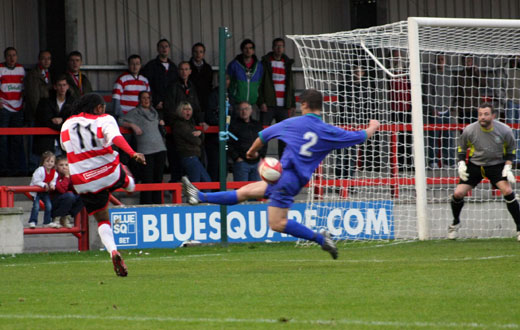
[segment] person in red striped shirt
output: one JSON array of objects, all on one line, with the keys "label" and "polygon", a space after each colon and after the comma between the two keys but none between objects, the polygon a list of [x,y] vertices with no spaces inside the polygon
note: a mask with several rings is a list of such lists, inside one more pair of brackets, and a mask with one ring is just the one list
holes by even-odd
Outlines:
[{"label": "person in red striped shirt", "polygon": [[[275,38],[272,43],[272,51],[262,57],[262,64],[264,68],[263,74],[259,88],[258,102],[260,109],[260,120],[263,126],[269,126],[273,120],[277,123],[286,119],[292,116],[294,112],[296,103],[295,100],[295,91],[292,68],[294,61],[285,54],[285,41],[281,38]],[[281,158],[285,144],[282,141],[278,141],[278,154]]]},{"label": "person in red striped shirt", "polygon": [[121,187],[129,192],[134,190],[135,183],[132,177],[125,167],[120,164],[118,153],[111,146],[115,145],[139,163],[146,165],[144,154],[135,152],[128,144],[121,134],[115,118],[105,113],[106,107],[104,100],[99,94],[92,94],[83,95],[76,105],[72,116],[67,119],[62,127],[60,135],[62,147],[66,152],[69,165],[70,177],[75,190],[79,193],[89,215],[93,215],[98,223],[98,232],[105,247],[111,256],[116,274],[120,276],[127,276],[127,268],[119,252],[115,243],[109,219],[108,209],[109,193]]},{"label": "person in red striped shirt", "polygon": [[[23,83],[25,75],[25,71],[22,65],[18,63],[17,50],[13,47],[7,47],[4,51],[5,62],[0,63],[0,128],[15,127],[23,127],[24,124],[22,106],[23,108]],[[0,135],[0,156],[0,176],[15,176],[27,174],[27,167],[25,159],[25,154],[22,136],[18,135]]]},{"label": "person in red striped shirt", "polygon": [[114,113],[117,118],[127,113],[139,105],[139,101],[138,96],[141,91],[150,91],[149,83],[147,78],[139,74],[141,67],[141,57],[135,54],[128,57],[128,71],[120,75],[116,81],[113,88],[112,95]]},{"label": "person in red striped shirt", "polygon": [[[141,57],[135,54],[128,57],[128,71],[119,76],[114,85],[112,95],[112,104],[113,114],[117,119],[121,119],[130,111],[139,106],[139,93],[142,91],[150,91],[149,82],[147,78],[139,74],[141,69]],[[138,164],[130,161],[129,157],[125,154],[121,154],[120,159],[122,163],[128,166],[132,173],[139,174],[134,178],[138,181],[140,181],[141,177]],[[122,135],[134,150],[137,146],[136,136],[130,132]]]}]

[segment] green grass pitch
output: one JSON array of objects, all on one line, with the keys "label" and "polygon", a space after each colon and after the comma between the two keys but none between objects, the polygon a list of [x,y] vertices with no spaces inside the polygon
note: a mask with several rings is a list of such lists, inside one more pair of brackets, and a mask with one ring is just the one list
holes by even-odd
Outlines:
[{"label": "green grass pitch", "polygon": [[485,240],[340,243],[339,260],[333,260],[317,246],[299,247],[292,243],[250,244],[147,250],[122,250],[129,270],[128,278],[115,277],[107,252],[30,254],[0,256],[0,329],[281,329],[520,329],[520,244],[512,239],[490,239]]}]

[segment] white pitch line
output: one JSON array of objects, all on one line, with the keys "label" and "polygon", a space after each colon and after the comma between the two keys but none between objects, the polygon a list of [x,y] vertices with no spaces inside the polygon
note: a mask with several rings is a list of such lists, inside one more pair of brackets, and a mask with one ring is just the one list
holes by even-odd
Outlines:
[{"label": "white pitch line", "polygon": [[464,261],[483,260],[490,260],[497,259],[514,257],[518,257],[518,255],[501,255],[499,256],[493,256],[477,257],[473,257],[453,258],[447,258],[439,259],[442,261]]},{"label": "white pitch line", "polygon": [[[106,260],[80,260],[58,261],[39,262],[31,263],[26,263],[6,264],[2,265],[0,262],[0,266],[8,267],[26,266],[45,265],[57,265],[75,263],[82,263],[89,264],[87,263],[111,262],[111,260],[107,258]],[[152,260],[171,259],[175,261],[185,261],[190,260],[195,258],[206,257],[210,257],[221,256],[221,254],[202,254],[200,255],[178,256],[172,256],[150,257],[138,257],[134,258],[130,257],[126,261],[143,261]]]},{"label": "white pitch line", "polygon": [[178,317],[171,317],[127,316],[110,316],[88,315],[49,315],[27,314],[0,314],[0,319],[18,319],[61,320],[65,319],[88,320],[111,321],[155,322],[167,322],[176,323],[180,322],[191,323],[195,322],[208,323],[233,324],[239,323],[250,324],[274,324],[278,323],[299,324],[347,325],[359,325],[373,327],[379,327],[383,326],[392,327],[423,328],[487,328],[516,329],[520,328],[520,325],[516,323],[504,324],[485,324],[473,322],[469,323],[445,322],[427,322],[383,321],[372,321],[345,319],[329,320],[318,320],[278,319],[269,319],[259,318],[255,319],[235,318],[200,318]]},{"label": "white pitch line", "polygon": [[[205,254],[201,255],[179,256],[144,257],[130,258],[126,259],[127,263],[136,262],[158,260],[170,260],[176,262],[194,261],[209,262],[244,262],[244,259],[232,259],[225,257],[224,258],[212,259],[196,260],[197,258],[212,257],[219,257],[224,256],[221,254]],[[270,259],[269,263],[278,262],[284,263],[289,262],[294,263],[299,262],[322,263],[357,263],[374,263],[397,262],[414,262],[407,259],[346,259],[332,260],[328,258],[323,259]],[[31,263],[0,264],[0,267],[18,267],[44,265],[82,264],[107,263],[112,262],[108,258],[105,260],[80,260],[58,261],[54,261]],[[490,260],[519,257],[519,255],[501,255],[497,256],[488,256],[469,258],[460,258],[420,259],[418,262],[452,261],[457,262],[481,260]]]}]

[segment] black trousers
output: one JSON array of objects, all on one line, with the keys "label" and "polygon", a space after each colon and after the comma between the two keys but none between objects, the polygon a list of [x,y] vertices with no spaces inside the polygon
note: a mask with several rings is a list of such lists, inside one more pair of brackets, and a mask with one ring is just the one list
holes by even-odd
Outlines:
[{"label": "black trousers", "polygon": [[[277,107],[268,107],[267,112],[260,112],[260,120],[262,125],[266,126],[271,125],[273,118],[276,123],[280,122],[290,117],[287,108],[281,107],[275,106]],[[285,147],[285,143],[278,139],[278,155],[280,159]]]},{"label": "black trousers", "polygon": [[[166,151],[156,152],[158,153],[146,154],[145,156],[147,164],[145,165],[139,164],[140,168],[142,183],[162,183],[166,158]],[[142,191],[140,194],[140,204],[162,204],[161,191]]]}]

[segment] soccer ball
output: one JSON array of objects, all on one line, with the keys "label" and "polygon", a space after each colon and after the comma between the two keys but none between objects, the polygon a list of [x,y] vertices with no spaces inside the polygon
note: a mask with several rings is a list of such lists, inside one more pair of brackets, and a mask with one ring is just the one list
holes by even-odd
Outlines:
[{"label": "soccer ball", "polygon": [[276,158],[270,157],[266,157],[260,162],[258,170],[260,177],[266,182],[272,184],[276,183],[279,179],[282,173],[282,165]]}]

